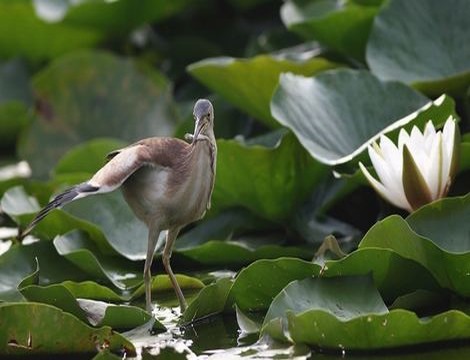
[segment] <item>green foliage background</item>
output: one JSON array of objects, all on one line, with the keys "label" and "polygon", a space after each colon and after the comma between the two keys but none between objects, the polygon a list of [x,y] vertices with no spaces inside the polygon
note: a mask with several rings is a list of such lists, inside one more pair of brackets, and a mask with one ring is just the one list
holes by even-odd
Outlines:
[{"label": "green foliage background", "polygon": [[[219,154],[212,209],[201,222],[187,227],[178,240],[172,262],[191,305],[178,321],[181,327],[220,313],[237,318],[241,333],[333,350],[375,350],[470,339],[470,195],[470,46],[470,2],[463,0],[288,0],[284,2],[262,0],[189,1],[141,0],[92,1],[14,0],[0,2],[0,315],[0,355],[97,353],[96,358],[136,354],[135,333],[123,332],[141,325],[175,336],[170,325],[154,321],[142,308],[142,273],[147,237],[145,228],[132,215],[119,192],[75,202],[45,218],[23,244],[15,240],[17,229],[25,226],[54,193],[90,177],[100,167],[107,152],[147,136],[182,136],[193,129],[191,109],[197,98],[207,97],[214,103]],[[394,140],[400,128],[422,127],[429,119],[439,128],[449,116],[457,117],[462,135],[460,169],[448,198],[429,204],[409,215],[382,202],[368,186],[358,171],[358,160],[369,164],[365,149],[383,131]],[[159,260],[155,262],[153,288],[157,303],[164,308],[176,305],[171,286]],[[327,237],[330,250],[313,255]]]}]

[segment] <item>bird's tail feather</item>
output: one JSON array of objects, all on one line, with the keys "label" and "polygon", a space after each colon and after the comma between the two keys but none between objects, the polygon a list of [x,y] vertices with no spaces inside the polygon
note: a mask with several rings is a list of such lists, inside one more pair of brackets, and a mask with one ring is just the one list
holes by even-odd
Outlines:
[{"label": "bird's tail feather", "polygon": [[97,187],[85,182],[72,187],[59,194],[55,197],[43,208],[37,213],[35,217],[32,221],[24,230],[20,232],[19,237],[21,239],[25,237],[36,225],[39,222],[50,213],[53,209],[59,208],[68,203],[69,203],[79,197],[83,197],[89,195],[98,191],[100,187]]}]

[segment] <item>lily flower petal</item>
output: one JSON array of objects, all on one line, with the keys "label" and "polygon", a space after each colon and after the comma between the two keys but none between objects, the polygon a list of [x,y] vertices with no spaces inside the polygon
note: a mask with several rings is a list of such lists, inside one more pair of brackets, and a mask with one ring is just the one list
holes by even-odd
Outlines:
[{"label": "lily flower petal", "polygon": [[387,188],[373,177],[362,163],[363,162],[359,162],[359,166],[363,174],[366,178],[370,184],[380,196],[386,200],[397,207],[402,208],[408,211],[412,210],[410,205],[407,200],[405,196],[398,196],[394,193],[390,192],[388,188]]},{"label": "lily flower petal", "polygon": [[457,170],[460,133],[455,119],[451,116],[446,122],[442,131],[436,131],[432,121],[427,122],[422,133],[418,127],[414,126],[409,134],[405,129],[400,130],[397,146],[387,137],[381,134],[379,146],[375,141],[368,149],[369,156],[376,172],[378,180],[373,177],[361,162],[359,163],[360,169],[370,184],[382,197],[398,207],[411,211],[416,209],[427,203],[446,195]]}]

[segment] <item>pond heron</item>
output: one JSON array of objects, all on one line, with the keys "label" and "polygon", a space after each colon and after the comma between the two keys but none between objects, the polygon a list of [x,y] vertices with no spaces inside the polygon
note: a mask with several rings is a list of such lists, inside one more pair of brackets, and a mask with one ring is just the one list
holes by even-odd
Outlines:
[{"label": "pond heron", "polygon": [[176,294],[182,313],[186,308],[186,301],[170,265],[170,259],[174,243],[180,230],[186,225],[202,218],[209,207],[215,179],[217,148],[213,129],[214,111],[211,102],[205,99],[199,99],[194,106],[193,113],[195,121],[194,133],[186,136],[187,142],[176,138],[156,137],[144,139],[127,147],[111,152],[107,157],[108,161],[90,180],[72,187],[57,196],[40,211],[20,236],[21,238],[27,235],[37,223],[43,219],[49,212],[70,202],[91,195],[111,192],[120,187],[128,204],[134,213],[148,228],[148,245],[144,269],[144,279],[147,311],[152,311],[151,294],[152,281],[151,274],[151,266],[160,231],[168,230],[162,257],[162,261]]}]

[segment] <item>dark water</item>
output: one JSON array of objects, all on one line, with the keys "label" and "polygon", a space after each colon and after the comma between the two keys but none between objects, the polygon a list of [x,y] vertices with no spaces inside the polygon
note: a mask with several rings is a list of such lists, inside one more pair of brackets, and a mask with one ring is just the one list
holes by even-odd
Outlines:
[{"label": "dark water", "polygon": [[245,336],[240,333],[235,315],[214,316],[183,328],[174,325],[174,319],[178,315],[167,308],[163,313],[159,312],[157,316],[168,328],[168,332],[151,335],[147,331],[139,332],[135,330],[126,334],[135,344],[139,349],[139,357],[146,359],[307,359],[330,360],[349,359],[382,360],[443,359],[447,360],[470,359],[470,342],[466,343],[436,344],[414,348],[390,351],[384,351],[372,354],[347,352],[343,353],[330,353],[300,345],[279,344],[266,339],[258,340],[258,336]]}]

